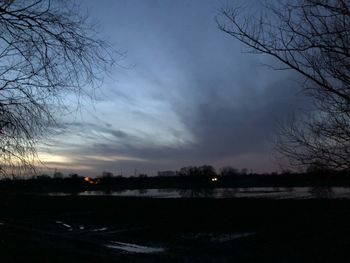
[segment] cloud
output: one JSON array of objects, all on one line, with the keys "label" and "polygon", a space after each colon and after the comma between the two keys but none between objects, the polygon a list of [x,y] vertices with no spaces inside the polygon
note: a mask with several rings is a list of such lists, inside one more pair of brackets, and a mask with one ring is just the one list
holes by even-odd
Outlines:
[{"label": "cloud", "polygon": [[[88,2],[93,8],[95,16],[101,21],[102,26],[121,48],[129,50],[126,63],[134,66],[127,70],[118,71],[114,79],[106,81],[94,105],[82,110],[82,119],[66,121],[63,125],[61,134],[52,139],[49,146],[41,149],[55,155],[64,156],[69,159],[69,169],[89,168],[91,173],[98,173],[104,170],[121,171],[132,174],[135,169],[153,174],[158,170],[167,169],[178,169],[183,166],[190,165],[211,164],[219,166],[231,164],[240,168],[247,167],[259,171],[276,169],[276,165],[271,158],[273,146],[271,142],[277,122],[286,118],[300,108],[308,107],[308,101],[300,91],[299,77],[289,72],[274,71],[260,65],[277,63],[268,57],[242,53],[244,47],[218,30],[213,19],[218,6],[209,1],[111,1],[104,5],[94,1]],[[62,163],[51,161],[52,166]]]}]

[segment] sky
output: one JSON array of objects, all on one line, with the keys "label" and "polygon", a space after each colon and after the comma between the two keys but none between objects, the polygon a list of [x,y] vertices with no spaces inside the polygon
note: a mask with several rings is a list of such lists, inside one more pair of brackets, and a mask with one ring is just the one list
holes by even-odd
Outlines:
[{"label": "sky", "polygon": [[[91,0],[82,2],[81,10],[88,10],[90,19],[99,23],[101,37],[108,40],[116,49],[124,54],[118,61],[118,65],[107,75],[96,93],[96,101],[87,99],[75,110],[60,119],[61,131],[40,147],[39,155],[46,168],[55,169],[68,173],[73,172],[89,175],[97,175],[109,170],[115,174],[131,175],[142,173],[153,175],[162,170],[177,170],[182,167],[209,164],[217,168],[228,165],[241,169],[246,168],[255,172],[270,172],[280,169],[280,164],[276,159],[273,142],[278,123],[285,121],[305,106],[305,99],[300,91],[298,77],[289,71],[276,71],[264,65],[276,63],[272,58],[247,52],[247,48],[224,33],[218,30],[215,18],[222,6],[231,3],[212,0]],[[250,8],[260,10],[255,1],[246,2]]]}]

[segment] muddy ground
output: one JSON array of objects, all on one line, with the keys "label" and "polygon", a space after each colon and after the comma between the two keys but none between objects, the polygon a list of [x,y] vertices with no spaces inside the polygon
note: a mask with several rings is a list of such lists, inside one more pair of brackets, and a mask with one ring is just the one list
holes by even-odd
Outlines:
[{"label": "muddy ground", "polygon": [[350,262],[350,201],[318,199],[308,200],[231,199],[163,199],[131,198],[100,196],[68,196],[56,197],[15,194],[17,195],[4,194],[0,196],[0,262],[220,262]]}]

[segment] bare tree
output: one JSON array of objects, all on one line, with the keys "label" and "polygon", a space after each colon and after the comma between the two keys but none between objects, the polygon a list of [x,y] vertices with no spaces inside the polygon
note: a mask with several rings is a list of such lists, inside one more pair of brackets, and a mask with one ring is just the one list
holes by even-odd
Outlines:
[{"label": "bare tree", "polygon": [[245,44],[251,52],[270,55],[278,61],[277,69],[292,70],[300,74],[305,80],[302,84],[304,89],[313,100],[315,105],[315,110],[301,117],[289,126],[282,128],[276,149],[289,158],[292,164],[307,165],[317,163],[335,169],[350,170],[350,2],[346,0],[300,0],[284,1],[264,1],[261,13],[251,16],[240,7],[223,9],[217,19],[219,29]]},{"label": "bare tree", "polygon": [[36,143],[45,136],[48,130],[55,122],[56,113],[64,104],[64,98],[73,94],[79,97],[86,92],[88,88],[94,87],[102,77],[102,73],[113,64],[113,57],[110,52],[111,48],[107,43],[99,39],[96,29],[88,21],[88,17],[82,16],[79,12],[79,8],[74,1],[36,0],[0,0],[0,166],[0,172],[5,173],[18,172],[18,168],[33,169],[34,159],[36,159]]}]

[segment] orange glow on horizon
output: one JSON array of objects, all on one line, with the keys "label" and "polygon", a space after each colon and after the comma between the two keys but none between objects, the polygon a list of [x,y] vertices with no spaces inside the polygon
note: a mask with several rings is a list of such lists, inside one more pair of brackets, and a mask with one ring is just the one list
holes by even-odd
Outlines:
[{"label": "orange glow on horizon", "polygon": [[88,176],[86,176],[85,178],[84,176],[84,181],[85,181],[91,184],[95,184],[96,185],[100,183],[100,179],[99,178],[95,179],[92,178]]}]

